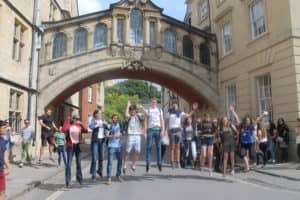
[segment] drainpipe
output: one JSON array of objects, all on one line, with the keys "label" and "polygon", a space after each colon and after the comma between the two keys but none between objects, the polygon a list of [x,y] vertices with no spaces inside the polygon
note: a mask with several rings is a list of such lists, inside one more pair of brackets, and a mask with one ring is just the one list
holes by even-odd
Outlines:
[{"label": "drainpipe", "polygon": [[39,53],[41,42],[41,31],[39,27],[40,25],[40,0],[34,0],[33,19],[32,43],[31,48],[30,70],[29,77],[29,85],[30,91],[28,95],[28,116],[27,116],[34,128],[35,126],[36,128],[37,102],[37,92],[33,92],[33,91],[37,91],[37,85],[39,58]]}]

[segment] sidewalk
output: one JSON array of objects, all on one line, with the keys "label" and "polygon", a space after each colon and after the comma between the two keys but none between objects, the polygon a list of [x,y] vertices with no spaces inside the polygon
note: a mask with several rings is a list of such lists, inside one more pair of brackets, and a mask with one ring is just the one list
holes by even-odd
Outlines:
[{"label": "sidewalk", "polygon": [[257,168],[252,170],[256,171],[256,172],[277,177],[283,178],[294,181],[300,181],[300,170],[298,170],[296,169],[300,167],[300,163],[285,163],[283,164],[271,164],[267,165],[263,168]]},{"label": "sidewalk", "polygon": [[[64,166],[60,168],[57,168],[57,160],[54,162],[50,161],[48,155],[45,155],[45,158],[42,164],[37,164],[34,160],[32,166],[24,166],[23,168],[19,168],[18,165],[12,164],[12,169],[11,173],[7,178],[7,189],[6,194],[9,199],[14,199],[31,190],[37,187],[47,180],[59,174],[59,173],[63,173],[65,169]],[[89,145],[86,145],[82,154],[82,159],[89,156]],[[54,157],[57,157],[56,153]]]}]

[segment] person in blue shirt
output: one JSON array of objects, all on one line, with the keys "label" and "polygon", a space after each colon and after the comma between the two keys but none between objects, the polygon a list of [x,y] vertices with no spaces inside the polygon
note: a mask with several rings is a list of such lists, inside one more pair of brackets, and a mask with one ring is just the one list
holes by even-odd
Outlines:
[{"label": "person in blue shirt", "polygon": [[118,120],[118,115],[114,114],[112,117],[112,123],[109,132],[110,133],[106,135],[106,137],[108,140],[108,157],[107,172],[107,176],[108,180],[106,184],[111,185],[112,169],[112,165],[115,155],[117,158],[118,163],[117,166],[117,173],[116,175],[118,180],[121,182],[123,181],[121,177],[122,163],[122,149],[121,138],[122,136],[120,123],[119,125]]}]

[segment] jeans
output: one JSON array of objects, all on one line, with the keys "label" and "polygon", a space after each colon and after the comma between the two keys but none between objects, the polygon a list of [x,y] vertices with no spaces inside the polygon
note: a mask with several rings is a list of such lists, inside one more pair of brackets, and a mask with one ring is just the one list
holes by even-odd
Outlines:
[{"label": "jeans", "polygon": [[[91,156],[92,156],[91,160],[90,173],[92,176],[92,177],[96,177],[96,173],[98,173],[102,178],[103,170],[103,162],[104,158],[105,144],[105,139],[100,139],[96,141],[92,141],[91,146]],[[97,160],[98,162],[98,169],[96,172],[97,164]]]},{"label": "jeans", "polygon": [[67,162],[65,176],[66,180],[66,184],[69,184],[71,180],[71,174],[72,162],[74,154],[75,154],[76,162],[76,180],[80,183],[82,183],[83,175],[82,177],[81,163],[80,152],[81,154],[80,144],[73,144],[72,149],[68,149],[67,152]]},{"label": "jeans", "polygon": [[30,159],[29,151],[30,143],[22,143],[22,154],[21,163],[24,163],[22,162],[27,161],[29,164],[31,161],[31,157]]},{"label": "jeans", "polygon": [[120,147],[117,148],[111,147],[109,148],[108,149],[108,156],[107,173],[107,177],[110,178],[112,177],[112,166],[114,158],[115,154],[117,158],[117,172],[116,176],[118,177],[121,176],[122,164],[122,148]]},{"label": "jeans", "polygon": [[161,130],[154,130],[148,129],[147,142],[146,159],[147,166],[148,165],[150,165],[151,159],[152,148],[152,144],[153,138],[155,139],[157,155],[157,164],[160,165],[162,161],[162,159],[161,154],[162,156],[161,149]]},{"label": "jeans", "polygon": [[267,161],[267,150],[268,146],[266,142],[263,142],[259,144],[259,152],[257,154],[257,165],[261,164],[260,163],[260,161],[263,161],[263,165],[266,165]]},{"label": "jeans", "polygon": [[269,141],[269,145],[268,149],[270,153],[271,157],[272,162],[274,160],[276,160],[276,145],[273,139],[270,139]]},{"label": "jeans", "polygon": [[66,154],[65,146],[59,146],[57,147],[58,159],[58,163],[59,167],[61,164],[61,159],[62,157],[65,165],[65,166],[67,165]]}]

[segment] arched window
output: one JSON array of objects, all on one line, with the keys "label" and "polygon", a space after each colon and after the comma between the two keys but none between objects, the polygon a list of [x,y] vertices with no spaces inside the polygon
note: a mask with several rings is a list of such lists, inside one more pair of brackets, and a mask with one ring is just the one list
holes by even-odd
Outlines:
[{"label": "arched window", "polygon": [[94,42],[94,48],[101,48],[106,46],[107,44],[107,29],[105,24],[98,24],[95,29]]},{"label": "arched window", "polygon": [[209,65],[209,67],[211,63],[210,52],[209,46],[205,43],[201,43],[199,49],[200,47],[200,63],[207,65]]},{"label": "arched window", "polygon": [[142,44],[143,42],[143,15],[141,11],[137,9],[133,9],[130,16],[130,33],[131,43],[134,44]]},{"label": "arched window", "polygon": [[183,51],[183,56],[191,59],[194,59],[194,54],[193,43],[190,37],[188,36],[184,36],[182,41]]},{"label": "arched window", "polygon": [[67,46],[67,36],[63,33],[59,33],[55,35],[53,45],[53,59],[60,58],[66,56]]},{"label": "arched window", "polygon": [[74,53],[77,53],[82,52],[87,50],[87,31],[85,29],[81,28],[77,30],[76,29],[74,40]]},{"label": "arched window", "polygon": [[176,53],[176,33],[174,31],[170,30],[166,30],[164,36],[164,44],[165,50],[170,52],[172,53]]}]

